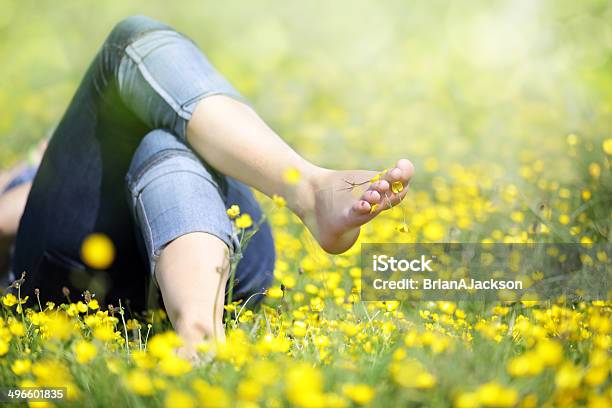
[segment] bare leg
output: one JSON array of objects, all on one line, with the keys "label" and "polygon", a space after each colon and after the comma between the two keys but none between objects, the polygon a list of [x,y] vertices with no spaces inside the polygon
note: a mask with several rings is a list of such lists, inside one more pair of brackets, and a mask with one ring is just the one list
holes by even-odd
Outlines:
[{"label": "bare leg", "polygon": [[[330,253],[342,253],[353,245],[359,234],[359,227],[372,219],[383,210],[399,203],[407,192],[407,185],[414,171],[412,163],[404,158],[400,160],[376,182],[368,182],[379,172],[362,170],[348,171],[337,171],[321,168],[305,160],[289,146],[248,106],[231,98],[222,95],[205,98],[199,103],[188,126],[187,137],[194,149],[210,164],[218,170],[243,182],[270,196],[277,194],[285,197],[289,206],[302,220],[323,248]],[[283,177],[289,169],[296,169],[301,176],[300,183],[290,183]]]},{"label": "bare leg", "polygon": [[225,297],[225,285],[229,270],[228,247],[223,241],[211,234],[197,232],[184,235],[171,242],[162,252],[157,264],[155,273],[161,290],[165,306],[173,326],[185,343],[180,354],[191,359],[195,354],[197,344],[205,338],[223,341],[225,337],[222,320]]},{"label": "bare leg", "polygon": [[25,183],[1,195],[0,196],[0,274],[8,270],[9,256],[10,248],[16,235],[20,220],[24,210],[29,192],[31,188],[31,183]]}]

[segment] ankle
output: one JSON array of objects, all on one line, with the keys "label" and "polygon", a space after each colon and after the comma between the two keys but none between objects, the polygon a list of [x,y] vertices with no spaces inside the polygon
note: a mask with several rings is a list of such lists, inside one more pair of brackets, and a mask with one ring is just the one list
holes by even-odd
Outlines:
[{"label": "ankle", "polygon": [[301,176],[301,181],[291,188],[291,194],[287,194],[289,198],[288,203],[289,208],[297,215],[303,219],[313,212],[315,209],[315,201],[316,193],[320,188],[322,181],[330,170],[318,166],[310,165],[309,167],[300,172]]}]

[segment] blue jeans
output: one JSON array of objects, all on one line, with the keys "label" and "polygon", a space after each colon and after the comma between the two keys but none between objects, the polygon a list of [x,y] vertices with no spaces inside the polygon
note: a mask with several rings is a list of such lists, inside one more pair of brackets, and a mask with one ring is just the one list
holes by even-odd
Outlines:
[{"label": "blue jeans", "polygon": [[[17,273],[28,272],[21,292],[32,296],[34,288],[40,288],[42,299],[63,300],[62,287],[66,286],[73,291],[73,301],[85,289],[95,292],[102,302],[115,304],[128,298],[132,309],[145,308],[147,280],[151,279],[160,251],[174,239],[191,232],[206,232],[216,236],[226,243],[232,255],[242,257],[236,272],[235,298],[245,298],[268,287],[271,283],[275,258],[273,241],[269,225],[264,223],[245,249],[241,249],[225,208],[236,203],[257,222],[263,214],[248,187],[210,167],[193,152],[186,141],[186,127],[198,102],[207,96],[221,94],[241,100],[241,96],[212,66],[191,40],[167,26],[143,16],[126,18],[114,28],[88,70],[63,118],[53,134],[34,180],[17,236],[12,270]],[[88,269],[80,257],[81,243],[91,233],[105,233],[116,246],[116,257],[111,267],[104,271]]]}]

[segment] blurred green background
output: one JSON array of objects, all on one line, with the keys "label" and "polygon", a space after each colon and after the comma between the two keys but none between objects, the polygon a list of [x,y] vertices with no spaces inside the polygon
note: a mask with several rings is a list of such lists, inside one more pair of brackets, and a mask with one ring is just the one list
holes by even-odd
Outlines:
[{"label": "blurred green background", "polygon": [[612,2],[603,0],[575,1],[566,0],[446,1],[263,1],[79,1],[1,0],[0,25],[0,170],[19,160],[34,143],[47,135],[60,118],[88,64],[115,23],[127,15],[145,14],[174,26],[194,39],[223,74],[250,100],[263,117],[303,154],[321,164],[336,167],[386,167],[398,156],[409,156],[417,166],[443,170],[451,163],[496,163],[502,171],[513,173],[522,161],[543,160],[545,172],[572,178],[571,156],[565,155],[567,134],[577,134],[580,140],[598,147],[609,137],[612,111]]}]

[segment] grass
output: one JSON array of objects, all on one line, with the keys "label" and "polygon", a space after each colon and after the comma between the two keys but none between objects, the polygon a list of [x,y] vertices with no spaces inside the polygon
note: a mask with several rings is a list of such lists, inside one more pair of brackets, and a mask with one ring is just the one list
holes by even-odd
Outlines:
[{"label": "grass", "polygon": [[[54,127],[97,47],[116,20],[138,12],[167,21],[192,37],[230,81],[251,100],[254,106],[295,148],[314,161],[329,167],[383,169],[402,155],[415,162],[417,173],[406,202],[365,227],[359,242],[610,242],[612,83],[609,76],[612,51],[609,2],[462,2],[460,6],[438,1],[416,3],[355,1],[291,3],[197,2],[97,2],[65,1],[60,5],[28,1],[5,1],[0,19],[0,49],[10,62],[0,65],[0,168],[7,168]],[[486,302],[363,302],[357,299],[359,248],[334,258],[319,251],[294,215],[261,197],[275,234],[278,256],[275,283],[261,309],[243,312],[227,324],[227,345],[202,344],[201,353],[211,361],[196,367],[175,357],[172,350],[179,344],[161,310],[137,321],[119,311],[98,310],[95,303],[48,305],[32,293],[19,310],[17,299],[5,295],[0,306],[0,385],[68,386],[68,406],[328,406],[606,406],[612,405],[609,350],[612,344],[609,301]]]}]

